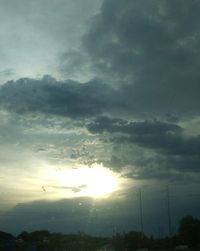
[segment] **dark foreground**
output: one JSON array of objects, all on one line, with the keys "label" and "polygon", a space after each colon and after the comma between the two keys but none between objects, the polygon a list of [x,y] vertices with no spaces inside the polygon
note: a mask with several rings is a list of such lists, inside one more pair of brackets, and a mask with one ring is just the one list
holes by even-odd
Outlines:
[{"label": "dark foreground", "polygon": [[132,231],[127,233],[117,234],[111,237],[97,237],[88,235],[81,232],[77,234],[71,234],[51,233],[45,230],[41,231],[35,231],[30,233],[24,232],[16,236],[0,231],[0,251],[135,251],[170,251],[174,250],[178,251],[191,250],[196,250],[200,251],[200,220],[191,216],[185,216],[180,222],[178,233],[170,237],[158,238],[150,237],[140,232]]},{"label": "dark foreground", "polygon": [[140,233],[134,231],[124,234],[118,234],[111,237],[95,237],[87,235],[82,233],[76,234],[66,234],[50,233],[47,231],[37,231],[30,233],[22,232],[19,236],[15,237],[9,234],[0,231],[0,251],[131,251],[135,250],[140,251],[155,251],[188,250],[186,251],[195,250],[199,250],[200,245],[194,245],[189,248],[189,246],[185,244],[180,245],[181,241],[177,236],[170,238],[156,239],[152,237],[147,237]]}]

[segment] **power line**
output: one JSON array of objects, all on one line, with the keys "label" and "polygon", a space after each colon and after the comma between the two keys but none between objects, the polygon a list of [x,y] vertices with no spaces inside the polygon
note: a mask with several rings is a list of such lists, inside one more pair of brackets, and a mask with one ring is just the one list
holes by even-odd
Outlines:
[{"label": "power line", "polygon": [[143,215],[142,200],[142,193],[140,188],[139,190],[139,204],[140,218],[140,224],[141,232],[142,234],[144,230],[143,227]]},{"label": "power line", "polygon": [[168,222],[169,236],[171,237],[172,236],[172,232],[171,219],[171,211],[170,198],[169,193],[169,189],[168,185],[166,189],[167,195],[167,214]]}]

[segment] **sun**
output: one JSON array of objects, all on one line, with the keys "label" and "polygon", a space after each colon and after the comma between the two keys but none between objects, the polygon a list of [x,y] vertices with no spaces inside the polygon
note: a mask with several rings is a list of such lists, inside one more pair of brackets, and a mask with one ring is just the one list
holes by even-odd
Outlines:
[{"label": "sun", "polygon": [[86,176],[88,176],[87,181],[87,186],[85,190],[86,191],[82,191],[83,195],[88,195],[94,197],[104,197],[112,193],[117,190],[118,186],[117,178],[114,174],[113,172],[109,171],[104,168],[100,168],[96,167],[97,168],[87,170],[84,171]]},{"label": "sun", "polygon": [[50,188],[55,188],[60,191],[60,195],[67,197],[78,197],[83,196],[96,198],[100,198],[107,197],[118,189],[118,178],[116,174],[110,170],[99,165],[96,165],[90,168],[88,167],[81,167],[74,169],[67,169],[62,171],[58,171],[51,174],[49,178],[53,184]]}]

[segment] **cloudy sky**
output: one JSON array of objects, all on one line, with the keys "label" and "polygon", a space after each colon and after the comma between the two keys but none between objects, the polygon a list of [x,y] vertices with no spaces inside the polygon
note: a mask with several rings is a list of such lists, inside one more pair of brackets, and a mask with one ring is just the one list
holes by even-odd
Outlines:
[{"label": "cloudy sky", "polygon": [[105,235],[120,231],[141,230],[140,217],[140,193],[142,197],[144,231],[161,236],[168,234],[167,203],[167,195],[169,196],[173,233],[177,228],[177,222],[181,216],[189,214],[200,217],[199,189],[200,173],[200,83],[200,2],[196,0],[26,0],[0,0],[0,183],[0,220],[1,230],[17,233],[26,230],[46,229],[65,233],[82,231],[99,235]]}]

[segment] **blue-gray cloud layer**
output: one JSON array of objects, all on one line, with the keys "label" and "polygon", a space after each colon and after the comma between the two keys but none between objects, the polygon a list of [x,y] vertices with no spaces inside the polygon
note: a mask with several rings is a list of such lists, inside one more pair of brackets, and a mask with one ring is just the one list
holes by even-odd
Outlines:
[{"label": "blue-gray cloud layer", "polygon": [[[77,233],[80,231],[94,235],[111,235],[117,232],[128,231],[134,229],[140,232],[139,210],[138,212],[139,202],[138,190],[133,192],[129,191],[125,200],[109,199],[111,200],[96,200],[89,198],[64,199],[52,202],[48,201],[36,201],[29,203],[22,203],[17,205],[2,217],[0,217],[1,228],[5,231],[11,231],[15,234],[18,234],[22,231],[31,231],[47,229],[52,232]],[[160,227],[165,235],[168,231],[167,226],[166,201],[165,199],[166,193],[161,187],[152,190],[148,187],[143,190],[143,204],[144,224],[145,232],[157,235]],[[198,215],[198,209],[199,203],[196,203],[196,197],[191,195],[187,186],[183,185],[181,188],[184,194],[176,193],[171,196],[171,200],[173,212],[173,223],[172,225],[174,233],[178,222],[182,215],[189,214]],[[190,203],[190,208],[185,208],[185,199]]]},{"label": "blue-gray cloud layer", "polygon": [[[9,82],[1,87],[0,92],[0,100],[1,106],[11,112],[27,115],[32,114],[39,114],[68,117],[79,121],[79,126],[86,126],[89,132],[96,134],[99,138],[107,132],[109,138],[108,142],[111,142],[115,153],[115,149],[127,145],[135,146],[140,148],[140,158],[134,158],[134,154],[131,154],[133,159],[123,157],[128,154],[124,151],[121,157],[110,156],[110,160],[97,159],[93,160],[89,156],[85,163],[102,162],[117,170],[117,166],[122,168],[128,165],[136,166],[146,168],[142,172],[145,178],[153,176],[158,171],[160,176],[160,169],[163,169],[163,177],[167,177],[166,173],[166,169],[172,169],[189,172],[199,171],[200,157],[199,151],[200,143],[200,139],[199,135],[193,136],[186,135],[183,128],[174,122],[168,122],[156,120],[151,120],[132,122],[130,116],[128,120],[120,118],[113,118],[100,115],[107,114],[110,116],[116,115],[117,108],[121,106],[121,112],[126,113],[126,109],[120,99],[116,98],[121,94],[119,90],[102,83],[101,81],[95,80],[82,84],[72,81],[59,82],[52,78],[47,76],[40,80],[28,79],[21,79],[15,82]],[[151,156],[147,158],[141,153],[150,150]],[[154,165],[159,169],[152,171],[149,165]],[[72,158],[77,158],[74,154]],[[90,120],[86,123],[85,119]]]},{"label": "blue-gray cloud layer", "polygon": [[166,170],[164,169],[177,169],[181,172],[188,171],[195,171],[199,172],[200,156],[199,152],[200,142],[200,136],[188,136],[184,134],[184,129],[175,124],[171,123],[156,121],[130,122],[120,119],[111,119],[107,117],[97,117],[95,120],[87,125],[89,131],[94,134],[103,134],[104,132],[108,132],[114,136],[110,140],[116,145],[123,145],[127,143],[130,145],[136,145],[146,149],[153,150],[158,155],[145,159],[143,154],[139,160],[133,159],[131,164],[130,158],[127,162],[119,158],[114,158],[114,161],[122,165],[130,164],[140,166],[146,166],[145,170],[146,174],[143,173],[142,177],[152,177],[152,174],[150,166],[154,164],[154,168],[157,167],[157,170],[154,169],[154,175],[156,175],[156,171],[160,174],[160,168],[163,168],[164,173],[163,177],[167,177]]},{"label": "blue-gray cloud layer", "polygon": [[65,82],[59,82],[49,76],[47,76],[40,80],[28,79],[21,79],[15,82],[11,81],[1,87],[0,92],[0,103],[2,107],[10,111],[23,114],[34,113],[42,113],[52,115],[56,115],[67,116],[75,118],[89,117],[93,115],[101,113],[112,106],[112,100],[113,90],[104,84],[100,83],[97,79],[84,84],[69,80]]},{"label": "blue-gray cloud layer", "polygon": [[94,18],[93,23],[88,33],[84,38],[84,45],[88,52],[93,64],[101,73],[121,82],[121,95],[126,98],[125,102],[126,108],[137,114],[161,115],[174,114],[178,116],[199,114],[199,108],[200,104],[198,99],[200,77],[199,72],[200,60],[199,49],[200,35],[199,31],[200,27],[200,2],[193,0],[189,1],[171,0],[153,0],[149,1],[143,0],[138,0],[134,1],[128,0],[124,1],[118,0],[106,0],[101,9],[101,13]]}]

